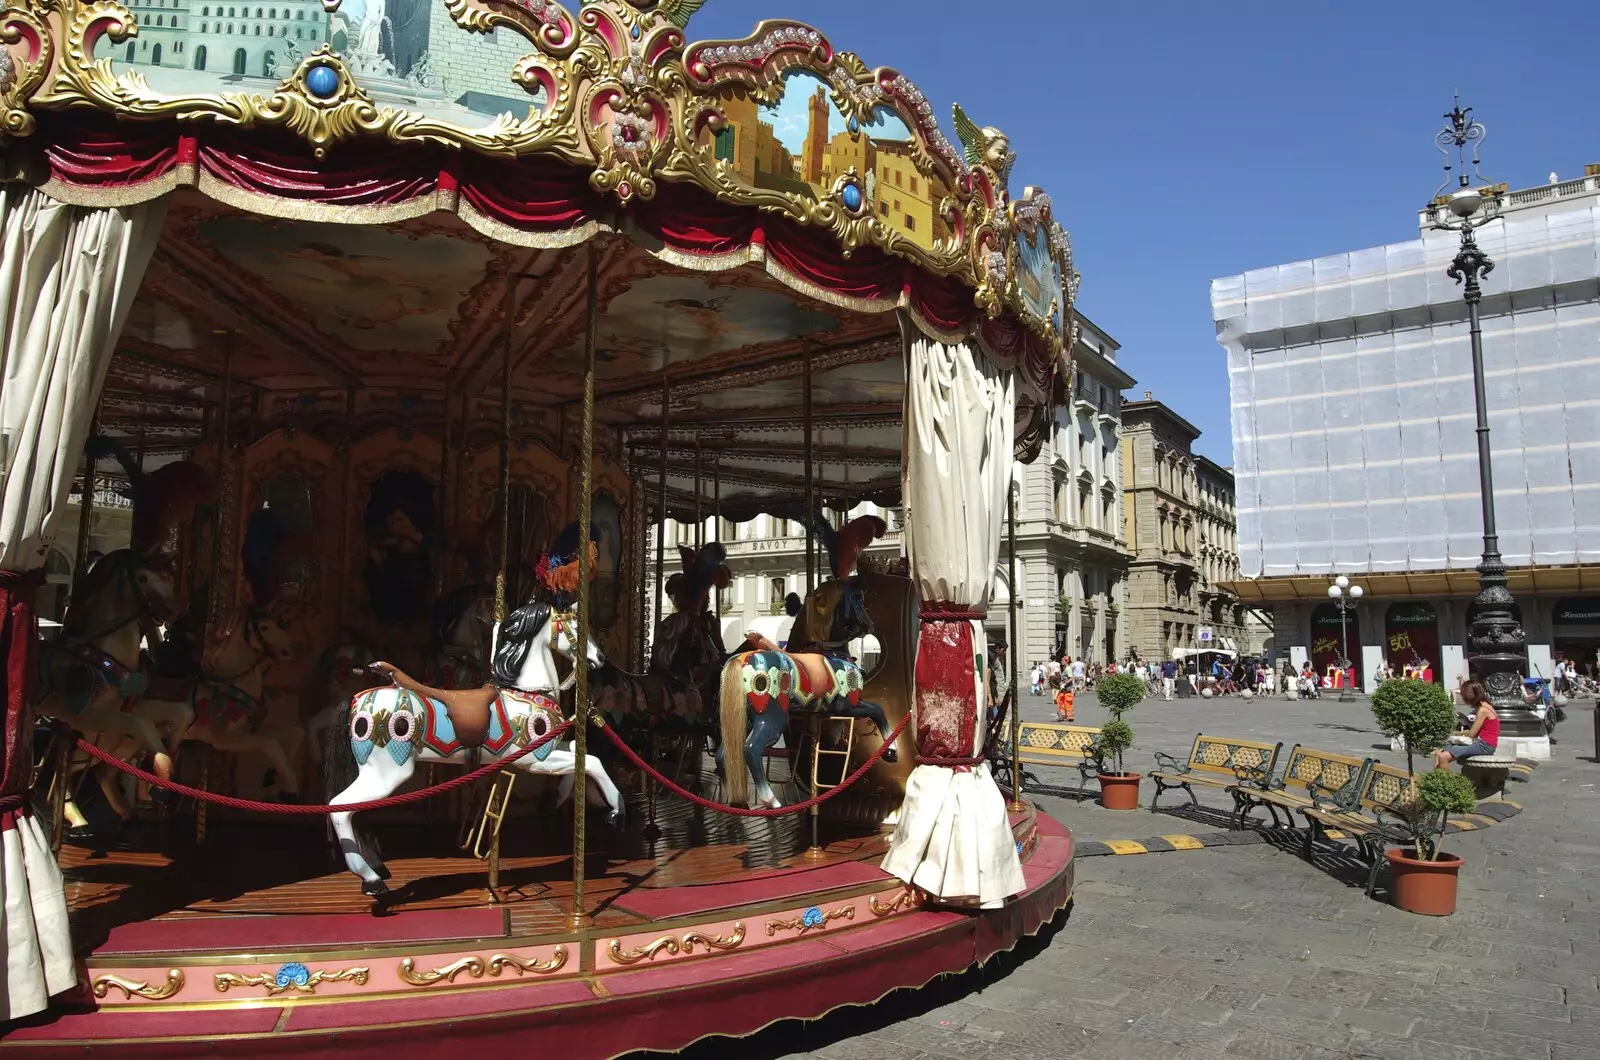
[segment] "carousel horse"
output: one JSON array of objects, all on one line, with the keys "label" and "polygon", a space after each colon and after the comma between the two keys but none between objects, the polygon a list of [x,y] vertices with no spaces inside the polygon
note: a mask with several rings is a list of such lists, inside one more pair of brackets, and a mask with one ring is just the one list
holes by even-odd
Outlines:
[{"label": "carousel horse", "polygon": [[484,662],[487,656],[494,615],[494,596],[474,583],[457,588],[443,598],[436,609],[433,633],[427,648],[427,678],[438,686],[449,688],[473,688],[481,686],[485,679]]},{"label": "carousel horse", "polygon": [[159,717],[190,710],[194,719],[182,738],[206,744],[218,751],[235,754],[255,752],[264,756],[272,767],[263,783],[278,785],[282,802],[298,802],[299,778],[293,762],[307,735],[299,725],[265,724],[264,674],[274,663],[290,659],[295,652],[292,637],[295,615],[291,607],[274,602],[265,606],[253,604],[243,607],[218,635],[215,643],[202,654],[198,678],[191,681],[178,701],[142,700],[133,709],[135,714]]},{"label": "carousel horse", "polygon": [[344,714],[353,696],[383,682],[367,668],[379,659],[378,651],[365,644],[352,640],[328,647],[318,660],[310,687],[317,701],[325,705],[305,723],[306,747],[313,764],[319,771],[323,769],[328,729],[346,724]]},{"label": "carousel horse", "polygon": [[[75,588],[61,632],[41,651],[35,706],[37,715],[59,719],[86,737],[130,741],[137,753],[149,754],[153,773],[170,781],[181,737],[193,722],[193,711],[184,703],[138,714],[132,710],[148,687],[149,677],[142,669],[141,642],[171,613],[174,593],[171,556],[162,551],[174,527],[193,516],[194,508],[215,496],[211,478],[196,465],[179,460],[146,475],[128,451],[106,438],[91,438],[86,450],[97,459],[112,455],[125,468],[132,488],[134,508],[129,547],[104,555],[87,572]],[[125,820],[130,814],[117,797],[112,804]]]},{"label": "carousel horse", "polygon": [[[753,776],[759,805],[775,808],[782,804],[771,787],[766,770],[766,753],[788,730],[791,713],[821,714],[829,717],[866,718],[875,723],[885,744],[890,742],[890,728],[882,705],[861,699],[865,683],[863,668],[847,654],[847,644],[872,632],[860,589],[845,581],[865,545],[884,532],[885,524],[874,516],[863,516],[835,533],[819,516],[816,528],[832,560],[835,578],[809,596],[790,636],[788,652],[764,642],[757,650],[736,654],[724,667],[721,685],[722,746],[716,756],[725,776],[727,803],[745,806],[750,797],[750,781]],[[743,749],[746,768],[723,760],[729,747]],[[884,761],[896,762],[896,749],[891,745],[884,753]],[[815,634],[825,628],[828,632],[824,639]]]},{"label": "carousel horse", "polygon": [[667,580],[666,592],[677,610],[657,624],[648,672],[636,675],[609,662],[591,677],[594,707],[623,733],[653,727],[662,735],[691,737],[700,747],[708,737],[714,744],[718,741],[717,718],[712,706],[716,702],[721,669],[729,657],[722,644],[718,619],[709,607],[711,589],[726,588],[731,581],[723,546],[713,542],[697,552],[685,546],[678,546],[685,570]]},{"label": "carousel horse", "polygon": [[[534,601],[513,612],[499,630],[490,683],[478,689],[452,690],[427,687],[384,661],[374,662],[368,669],[387,678],[392,685],[360,693],[346,707],[346,726],[330,730],[325,766],[332,805],[386,798],[411,777],[418,762],[470,763],[480,749],[498,759],[513,756],[563,723],[553,651],[576,657],[576,610],[557,612],[546,602]],[[354,827],[351,812],[334,812],[329,818],[348,868],[362,879],[362,893],[377,896],[386,893],[388,872],[371,841]],[[576,763],[574,753],[551,742],[516,760],[516,767],[532,773],[563,776],[561,798],[569,796]],[[620,826],[623,816],[622,797],[597,757],[587,756],[585,766],[589,802],[609,807],[611,824]],[[600,667],[604,659],[592,641],[586,647],[591,667]]]},{"label": "carousel horse", "polygon": [[251,598],[200,654],[197,666],[182,667],[186,680],[162,682],[168,689],[177,682],[180,693],[172,700],[150,696],[133,708],[136,714],[161,717],[186,712],[194,719],[183,736],[228,753],[260,752],[271,766],[264,783],[277,783],[283,802],[298,802],[299,778],[293,763],[306,734],[298,724],[264,725],[267,709],[264,699],[266,669],[293,656],[292,630],[299,613],[293,603],[282,595],[290,580],[288,573],[291,562],[305,555],[311,544],[306,535],[288,531],[277,511],[264,508],[253,513],[247,523],[241,549],[241,565]]}]

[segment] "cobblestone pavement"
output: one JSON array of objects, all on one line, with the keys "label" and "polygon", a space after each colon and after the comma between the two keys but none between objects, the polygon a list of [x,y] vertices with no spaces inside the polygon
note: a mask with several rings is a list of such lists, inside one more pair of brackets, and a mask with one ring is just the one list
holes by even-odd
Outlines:
[{"label": "cobblestone pavement", "polygon": [[[1074,910],[1045,934],[981,969],[808,1024],[784,1023],[743,1042],[707,1041],[682,1054],[694,1058],[869,1060],[1230,1060],[1334,1060],[1340,1058],[1487,1060],[1600,1060],[1600,909],[1594,901],[1600,854],[1600,766],[1593,761],[1591,710],[1571,707],[1553,760],[1509,793],[1525,810],[1504,824],[1454,837],[1449,847],[1466,858],[1457,913],[1449,918],[1414,917],[1362,896],[1363,871],[1329,855],[1308,866],[1296,853],[1267,844],[1080,860]],[[1142,703],[1128,718],[1137,732],[1136,768],[1146,769],[1150,750],[1184,753],[1197,730],[1312,743],[1324,748],[1395,759],[1371,724],[1365,703],[1227,700]],[[1115,813],[1066,799],[1036,800],[1085,838],[1135,838],[1191,829],[1163,813]],[[1102,715],[1092,698],[1079,701],[1078,722],[1094,724]],[[1042,701],[1026,704],[1026,717],[1054,716]]]}]

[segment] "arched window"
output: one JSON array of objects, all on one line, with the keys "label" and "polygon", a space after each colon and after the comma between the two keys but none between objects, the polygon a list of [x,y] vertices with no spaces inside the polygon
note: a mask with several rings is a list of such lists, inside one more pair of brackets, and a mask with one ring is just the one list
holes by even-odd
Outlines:
[{"label": "arched window", "polygon": [[273,19],[277,19],[277,12],[276,8],[270,8],[269,11],[268,17]]},{"label": "arched window", "polygon": [[234,32],[234,23],[228,23],[226,33],[231,36]]},{"label": "arched window", "polygon": [[[203,35],[208,32],[208,28],[207,24],[203,22],[200,27],[200,31]],[[201,67],[195,67],[198,69]]]},{"label": "arched window", "polygon": [[153,48],[151,61],[152,65],[159,66],[161,62],[162,48],[161,44],[157,43]]},{"label": "arched window", "polygon": [[158,14],[155,18],[154,26],[160,27],[164,25],[164,17]]},{"label": "arched window", "polygon": [[259,24],[255,26],[255,35],[261,35],[261,27]]},{"label": "arched window", "polygon": [[267,30],[267,34],[270,38],[275,35],[275,27],[271,25],[268,25]]},{"label": "arched window", "polygon": [[228,18],[236,17],[236,9],[231,6],[228,10]]},{"label": "arched window", "polygon": [[296,10],[296,20],[303,21],[305,16],[304,10]]},{"label": "arched window", "polygon": [[134,62],[136,50],[136,41],[129,40],[126,48],[125,61]]},{"label": "arched window", "polygon": [[209,15],[209,7],[205,5],[202,9],[202,15],[208,17]]},{"label": "arched window", "polygon": [[206,67],[207,50],[205,45],[199,46],[194,54],[193,69],[200,71],[204,71]]},{"label": "arched window", "polygon": [[317,40],[317,31],[314,27],[308,31],[309,40],[313,41],[313,42]]},{"label": "arched window", "polygon": [[303,39],[303,30],[298,26],[295,31],[295,35],[296,39]]},{"label": "arched window", "polygon": [[246,71],[247,53],[244,48],[237,48],[234,54],[233,63],[233,73],[239,75],[244,75]]}]

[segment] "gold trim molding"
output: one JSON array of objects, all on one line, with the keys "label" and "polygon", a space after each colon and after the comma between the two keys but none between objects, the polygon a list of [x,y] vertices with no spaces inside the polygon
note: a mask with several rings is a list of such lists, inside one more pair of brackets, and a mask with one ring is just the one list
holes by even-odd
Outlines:
[{"label": "gold trim molding", "polygon": [[112,988],[121,990],[125,999],[130,1000],[135,996],[152,1001],[166,1000],[177,994],[185,985],[185,973],[180,969],[169,969],[164,983],[153,986],[146,980],[136,981],[112,974],[103,974],[94,978],[91,991],[96,999],[104,999]]},{"label": "gold trim molding", "polygon": [[812,930],[822,930],[830,922],[841,919],[854,921],[856,908],[852,904],[824,912],[815,906],[804,911],[800,916],[781,920],[776,919],[768,921],[765,928],[766,933],[769,937],[774,936],[780,931],[794,930],[797,935],[803,935]]},{"label": "gold trim molding", "polygon": [[481,979],[486,973],[498,979],[509,969],[519,976],[527,973],[548,974],[557,971],[567,963],[568,952],[564,946],[556,946],[548,960],[526,958],[508,953],[496,953],[486,960],[477,956],[468,956],[441,967],[430,970],[419,970],[413,958],[405,958],[398,964],[397,975],[402,981],[412,986],[429,986],[441,983],[451,984],[463,973],[473,979]]},{"label": "gold trim molding", "polygon": [[631,965],[647,960],[653,960],[659,953],[693,955],[696,946],[703,946],[709,951],[716,950],[729,951],[738,947],[746,939],[746,928],[742,922],[735,922],[733,930],[728,936],[714,936],[698,931],[690,931],[681,936],[665,935],[641,947],[625,950],[621,949],[621,940],[616,938],[609,940],[607,951],[611,959],[618,964]]},{"label": "gold trim molding", "polygon": [[371,976],[368,967],[355,967],[337,971],[309,971],[302,965],[291,965],[272,973],[215,973],[214,980],[216,991],[224,993],[235,987],[264,987],[268,997],[275,997],[290,991],[301,993],[314,993],[318,984],[334,982],[352,982],[359,986],[365,986]]}]

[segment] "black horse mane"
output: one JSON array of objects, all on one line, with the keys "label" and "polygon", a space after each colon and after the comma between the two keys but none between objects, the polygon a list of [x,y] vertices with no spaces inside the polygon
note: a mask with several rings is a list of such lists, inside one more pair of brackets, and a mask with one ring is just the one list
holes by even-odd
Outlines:
[{"label": "black horse mane", "polygon": [[551,613],[550,605],[542,601],[531,601],[507,616],[501,626],[493,660],[490,680],[499,687],[514,687],[527,658],[533,640],[547,624]]}]

